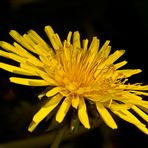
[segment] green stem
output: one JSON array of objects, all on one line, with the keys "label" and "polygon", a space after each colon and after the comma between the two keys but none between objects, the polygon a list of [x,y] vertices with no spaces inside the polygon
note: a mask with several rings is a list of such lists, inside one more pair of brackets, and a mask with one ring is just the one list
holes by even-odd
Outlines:
[{"label": "green stem", "polygon": [[[58,130],[58,134],[57,134],[56,130],[51,131],[47,133],[37,136],[26,138],[27,139],[18,140],[10,142],[2,143],[0,144],[0,148],[9,148],[11,147],[18,148],[22,147],[20,148],[33,147],[42,147],[53,144],[54,137],[55,138],[57,138],[57,140],[54,140],[58,143],[56,144],[59,145],[59,143],[62,139],[62,141],[66,141],[74,138],[84,134],[90,131],[90,130],[85,129],[83,126],[80,126],[78,132],[77,132],[74,134],[71,133],[70,128],[68,128],[68,124],[65,123],[64,127],[59,131]],[[92,126],[91,125],[91,130],[93,130],[95,128],[99,127],[102,122],[102,120],[100,119],[98,120],[92,120],[91,124]],[[59,135],[59,140],[58,138]]]},{"label": "green stem", "polygon": [[68,125],[63,125],[65,126],[60,129],[59,130],[56,135],[54,139],[53,143],[52,143],[50,148],[58,148],[63,138],[63,136],[66,131],[67,129],[68,131],[67,126]]}]

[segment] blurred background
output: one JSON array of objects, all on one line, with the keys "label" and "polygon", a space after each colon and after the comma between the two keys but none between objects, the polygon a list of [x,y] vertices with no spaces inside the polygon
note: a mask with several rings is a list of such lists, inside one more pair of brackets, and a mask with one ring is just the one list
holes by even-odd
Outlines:
[{"label": "blurred background", "polygon": [[[44,26],[51,25],[61,38],[63,40],[65,39],[69,30],[74,31],[79,30],[81,34],[81,38],[86,38],[90,39],[94,36],[99,36],[102,45],[108,38],[111,42],[112,48],[112,52],[118,49],[125,49],[127,53],[122,57],[128,61],[128,66],[125,68],[139,68],[144,71],[130,80],[131,82],[141,82],[148,85],[147,53],[148,49],[147,45],[148,39],[148,0],[79,0],[65,0],[61,1],[55,0],[0,0],[0,40],[4,40],[13,43],[13,39],[8,34],[11,29],[14,29],[23,34],[30,29],[36,30],[46,41],[47,39],[44,32]],[[33,114],[37,111],[39,102],[36,94],[42,90],[39,88],[34,88],[23,86],[19,86],[15,84],[10,84],[8,78],[13,75],[0,69],[0,148],[4,144],[30,137],[38,136],[38,133],[30,134],[27,130],[29,124],[32,118]],[[148,146],[147,136],[140,131],[135,127],[117,118],[116,120],[119,126],[119,130],[112,130],[105,126],[98,128],[70,141],[67,141],[60,146],[64,148],[87,147],[85,146],[96,148],[118,148],[133,147],[137,148],[142,147],[144,148]],[[1,61],[7,61],[1,57],[0,57]],[[46,143],[43,147],[47,147]]]}]

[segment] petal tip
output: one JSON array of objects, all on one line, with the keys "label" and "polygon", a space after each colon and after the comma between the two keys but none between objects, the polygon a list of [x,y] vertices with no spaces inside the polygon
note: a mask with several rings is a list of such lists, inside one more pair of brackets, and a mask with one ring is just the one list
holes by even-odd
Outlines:
[{"label": "petal tip", "polygon": [[33,121],[32,121],[29,126],[28,129],[29,132],[33,132],[37,126],[39,124],[37,123]]}]

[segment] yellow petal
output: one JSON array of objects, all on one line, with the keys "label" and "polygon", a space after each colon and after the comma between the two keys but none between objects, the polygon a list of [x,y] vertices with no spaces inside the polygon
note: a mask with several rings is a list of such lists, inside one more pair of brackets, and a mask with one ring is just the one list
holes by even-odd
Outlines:
[{"label": "yellow petal", "polygon": [[90,54],[92,54],[96,55],[98,51],[99,47],[99,39],[96,38],[98,37],[93,37],[92,41],[88,50],[89,52],[90,50]]},{"label": "yellow petal", "polygon": [[30,53],[19,44],[15,42],[13,44],[15,48],[16,48],[18,52],[16,54],[20,53],[19,54],[20,56],[27,57],[32,57],[34,56]]},{"label": "yellow petal", "polygon": [[56,94],[60,91],[60,88],[58,87],[54,87],[53,89],[49,90],[46,94],[47,97],[50,97]]},{"label": "yellow petal", "polygon": [[58,85],[56,81],[48,76],[48,74],[40,71],[38,73],[38,71],[36,72],[40,75],[38,76],[42,76],[40,77],[49,83],[49,85],[55,86]]},{"label": "yellow petal", "polygon": [[86,40],[83,40],[83,47],[82,47],[85,53],[87,51],[88,45],[88,39],[84,39]]},{"label": "yellow petal", "polygon": [[16,77],[12,77],[11,76],[10,81],[14,83],[23,85],[36,86],[48,86],[49,84],[49,83],[43,80],[39,79],[32,79],[20,78]]},{"label": "yellow petal", "polygon": [[121,62],[120,62],[114,65],[115,69],[118,69],[127,64],[127,61],[123,61]]},{"label": "yellow petal", "polygon": [[20,68],[27,70],[28,70],[33,73],[34,71],[34,75],[37,76],[38,76],[37,71],[42,71],[40,70],[39,69],[39,68],[35,66],[30,64],[31,63],[20,63]]},{"label": "yellow petal", "polygon": [[122,74],[121,76],[128,77],[130,77],[131,76],[139,73],[143,71],[140,69],[128,69],[124,70],[117,70],[115,73],[115,74],[119,74],[117,75]]},{"label": "yellow petal", "polygon": [[90,46],[88,50],[89,54],[88,59],[87,60],[89,64],[87,65],[90,66],[92,64],[95,59],[96,56],[99,48],[99,39],[98,41],[97,37],[93,37],[93,39]]},{"label": "yellow petal", "polygon": [[[104,53],[106,53],[106,49],[107,49],[110,42],[108,39],[103,45],[99,51],[98,53],[103,57],[104,57]],[[108,53],[109,55],[110,50]]]},{"label": "yellow petal", "polygon": [[43,56],[48,56],[49,52],[45,50],[45,48],[43,46],[39,45],[34,45],[34,50],[38,53],[39,57],[40,55]]},{"label": "yellow petal", "polygon": [[73,44],[74,48],[81,48],[80,39],[80,35],[78,31],[76,31],[75,33],[74,31],[73,38]]},{"label": "yellow petal", "polygon": [[48,51],[48,54],[54,54],[53,49],[52,51],[52,47],[51,49],[48,44],[33,30],[29,30],[28,33],[28,35],[34,42],[35,43],[39,45],[44,48],[44,51]]},{"label": "yellow petal", "polygon": [[137,95],[133,93],[129,93],[128,91],[124,91],[123,93],[122,91],[122,96],[118,97],[116,97],[113,99],[120,101],[121,101],[126,104],[129,104],[140,105],[144,107],[144,106],[148,106],[148,102],[143,100],[142,101],[142,97]]},{"label": "yellow petal", "polygon": [[105,65],[108,65],[113,64],[118,58],[119,60],[119,56],[120,58],[125,52],[125,50],[118,50],[116,51],[108,57],[108,58],[105,63],[107,64]]},{"label": "yellow petal", "polygon": [[71,40],[72,32],[70,31],[67,36],[67,44],[70,45],[71,44]]},{"label": "yellow petal", "polygon": [[105,51],[103,56],[101,57],[107,58],[109,55],[111,50],[111,46],[108,46]]},{"label": "yellow petal", "polygon": [[101,116],[106,124],[113,129],[117,129],[117,126],[114,120],[110,114],[104,106],[103,104],[97,102],[96,105],[98,111]]},{"label": "yellow petal", "polygon": [[33,65],[37,66],[41,66],[42,68],[43,64],[42,62],[41,64],[41,61],[30,53],[17,43],[16,42],[12,43],[14,44],[15,48],[17,48],[18,51],[21,51],[20,55],[28,59],[26,60]]},{"label": "yellow petal", "polygon": [[28,64],[30,63],[25,64],[27,63],[21,63],[20,66],[22,69],[29,70],[30,73],[34,73],[34,76],[39,76],[40,77],[49,83],[49,85],[55,86],[56,84],[57,86],[57,82],[53,79],[45,72],[39,68],[35,66]]},{"label": "yellow petal", "polygon": [[147,130],[146,126],[142,125],[144,126],[135,126],[138,128],[143,132],[148,135],[148,128]]},{"label": "yellow petal", "polygon": [[56,42],[57,43],[59,48],[58,49],[62,47],[63,47],[62,43],[58,34],[56,32],[54,36],[55,37],[53,37]]},{"label": "yellow petal", "polygon": [[136,113],[140,116],[147,122],[148,122],[148,115],[144,113],[144,112],[134,105],[132,108]]},{"label": "yellow petal", "polygon": [[13,53],[11,53],[0,50],[0,56],[1,56],[11,59],[20,63],[22,62],[23,64],[27,59],[23,57],[20,57],[20,56]]},{"label": "yellow petal", "polygon": [[124,91],[122,94],[122,98],[123,100],[128,102],[129,100],[129,103],[134,103],[138,101],[141,101],[142,99],[142,97],[141,97],[129,92],[130,91]]},{"label": "yellow petal", "polygon": [[78,95],[77,96],[73,96],[72,101],[72,105],[76,110],[78,107],[79,103],[79,99],[80,99]]},{"label": "yellow petal", "polygon": [[52,98],[43,106],[41,108],[38,112],[34,115],[33,120],[30,125],[28,129],[31,133],[41,121],[55,108],[60,102],[63,97],[62,95],[58,94]]},{"label": "yellow petal", "polygon": [[130,91],[137,95],[141,95],[148,96],[148,92],[136,91]]},{"label": "yellow petal", "polygon": [[32,48],[33,50],[35,45],[36,45],[30,37],[31,36],[29,36],[26,34],[25,33],[22,37],[27,41],[28,45],[30,45]]},{"label": "yellow petal", "polygon": [[115,114],[122,119],[130,123],[133,123],[131,119],[126,115],[121,112],[120,110],[118,111],[116,111],[112,110],[114,114]]},{"label": "yellow petal", "polygon": [[11,52],[18,54],[19,52],[20,51],[15,48],[15,47],[8,43],[4,41],[0,41],[0,46],[4,49]]},{"label": "yellow petal", "polygon": [[112,103],[110,107],[111,110],[113,111],[126,110],[131,108],[133,106],[130,104],[124,104]]},{"label": "yellow petal", "polygon": [[33,41],[38,44],[41,44],[47,46],[46,42],[33,30],[29,30],[28,33],[28,34]]},{"label": "yellow petal", "polygon": [[59,49],[60,47],[59,42],[62,42],[58,40],[56,36],[55,38],[56,35],[53,30],[51,26],[46,26],[45,29],[45,31],[54,49]]},{"label": "yellow petal", "polygon": [[[44,56],[39,56],[40,59],[43,65],[43,67],[45,70],[48,66],[49,68],[50,69],[57,69],[55,67],[59,66],[58,65],[57,60],[51,56],[49,55],[48,57]],[[50,71],[47,73],[52,73]]]},{"label": "yellow petal", "polygon": [[31,53],[30,53],[21,46],[15,42],[14,41],[13,45],[10,44],[6,42],[2,41],[0,41],[0,46],[4,49],[9,52],[15,53],[15,54],[20,56],[21,57],[28,57],[32,56]]},{"label": "yellow petal", "polygon": [[1,68],[7,71],[18,74],[31,76],[35,76],[36,74],[34,72],[23,69],[19,67],[13,66],[8,64],[2,63],[0,63],[0,68]]},{"label": "yellow petal", "polygon": [[89,129],[90,127],[89,120],[87,112],[86,105],[84,99],[85,98],[80,98],[79,106],[78,111],[78,116],[80,121],[84,126],[84,127]]},{"label": "yellow petal", "polygon": [[133,124],[138,125],[142,125],[142,123],[131,113],[127,110],[120,110],[121,114],[122,114],[127,118],[126,122],[127,121]]},{"label": "yellow petal", "polygon": [[148,129],[147,129],[145,124],[141,123],[134,115],[127,110],[123,110],[123,112],[122,110],[123,114],[127,115],[131,121],[131,123],[135,125],[137,127],[143,132],[146,134],[148,134]]},{"label": "yellow petal", "polygon": [[121,89],[130,90],[148,90],[148,85],[140,86],[142,85],[130,84],[126,84],[122,85],[119,85],[120,90]]},{"label": "yellow petal", "polygon": [[144,124],[139,121],[136,117],[127,110],[122,110],[120,111],[113,111],[114,113],[122,119],[132,124],[133,124],[146,134],[148,134],[148,130]]},{"label": "yellow petal", "polygon": [[69,61],[67,62],[70,63],[71,59],[71,52],[70,48],[67,48],[66,45],[66,41],[64,41],[64,45],[63,50],[64,50],[65,60]]},{"label": "yellow petal", "polygon": [[9,34],[19,43],[24,47],[32,52],[37,53],[28,42],[25,38],[20,35],[17,31],[13,30],[11,30]]},{"label": "yellow petal", "polygon": [[62,122],[68,111],[71,105],[71,97],[66,97],[62,103],[56,115],[56,122],[57,120],[60,124]]}]

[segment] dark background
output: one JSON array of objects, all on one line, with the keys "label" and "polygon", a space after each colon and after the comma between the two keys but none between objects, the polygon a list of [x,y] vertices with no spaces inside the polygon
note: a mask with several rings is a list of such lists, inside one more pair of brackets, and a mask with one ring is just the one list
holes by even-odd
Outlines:
[{"label": "dark background", "polygon": [[[122,57],[128,60],[128,66],[125,68],[140,68],[144,72],[131,79],[131,82],[141,82],[145,84],[148,83],[147,57],[147,53],[148,47],[147,48],[148,36],[148,0],[97,0],[99,1],[91,0],[75,0],[71,1],[67,0],[60,1],[56,0],[0,0],[0,40],[4,40],[12,43],[13,41],[8,34],[11,29],[15,29],[22,34],[31,29],[35,30],[43,37],[47,39],[44,33],[44,26],[51,25],[60,36],[62,40],[64,40],[69,30],[74,31],[79,30],[81,34],[81,38],[86,38],[91,39],[96,34],[101,40],[102,45],[108,38],[111,42],[113,52],[118,49],[125,49],[127,53]],[[14,84],[10,84],[8,78],[13,75],[0,69],[0,143],[4,143],[32,136],[26,129],[29,124],[33,115],[38,108],[37,96],[38,88],[29,88],[25,86],[19,86]],[[128,123],[117,119],[119,129],[114,131],[106,127],[104,132],[107,133],[105,137],[102,136],[102,132],[100,129],[96,129],[80,138],[78,138],[68,143],[73,145],[73,147],[84,147],[88,146],[107,148],[143,147],[143,148],[148,147],[147,135],[144,134],[136,128]],[[6,60],[0,57],[2,62]]]}]

